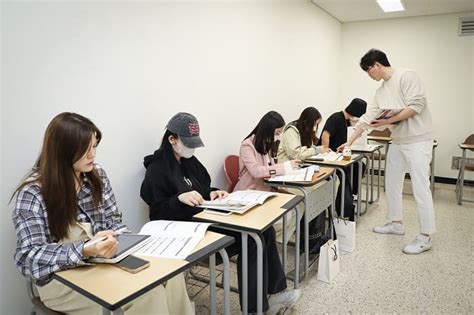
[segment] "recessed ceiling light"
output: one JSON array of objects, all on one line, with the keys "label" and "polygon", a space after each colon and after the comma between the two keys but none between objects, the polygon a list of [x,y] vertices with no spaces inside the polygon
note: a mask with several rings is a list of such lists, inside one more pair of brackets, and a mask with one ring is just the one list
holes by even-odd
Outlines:
[{"label": "recessed ceiling light", "polygon": [[377,0],[378,5],[381,7],[384,12],[392,12],[403,11],[405,10],[400,0]]}]

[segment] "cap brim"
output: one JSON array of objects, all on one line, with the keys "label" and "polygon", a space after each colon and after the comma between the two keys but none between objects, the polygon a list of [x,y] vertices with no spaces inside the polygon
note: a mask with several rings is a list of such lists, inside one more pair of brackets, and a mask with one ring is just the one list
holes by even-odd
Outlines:
[{"label": "cap brim", "polygon": [[185,146],[189,148],[195,148],[204,147],[204,144],[199,136],[190,137],[180,136],[179,137]]}]

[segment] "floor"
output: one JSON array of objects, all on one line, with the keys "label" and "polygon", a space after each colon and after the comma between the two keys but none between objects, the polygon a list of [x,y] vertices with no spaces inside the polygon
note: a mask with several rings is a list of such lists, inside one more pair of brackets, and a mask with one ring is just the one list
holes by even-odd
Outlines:
[{"label": "floor", "polygon": [[[406,234],[402,236],[374,234],[371,230],[373,226],[385,223],[385,196],[382,191],[379,202],[370,206],[368,212],[357,221],[356,249],[353,253],[341,255],[340,272],[332,284],[328,284],[317,280],[317,268],[313,268],[306,280],[301,283],[302,296],[296,305],[287,314],[359,313],[450,314],[474,314],[474,261],[473,257],[474,221],[474,203],[464,203],[461,207],[456,203],[453,185],[437,184],[434,196],[437,226],[438,232],[433,236],[434,244],[430,251],[417,255],[406,255],[402,253],[403,246],[411,241],[419,231],[419,225],[415,202],[412,195],[404,194],[404,210]],[[209,302],[208,287],[193,298],[196,304],[197,314],[209,314]],[[231,314],[238,314],[240,310],[237,293],[231,293]],[[222,290],[218,290],[218,313],[222,313]],[[465,198],[474,199],[474,188],[466,188]],[[232,272],[232,284],[236,284],[235,263]],[[405,192],[412,190],[408,180],[405,185]],[[293,286],[292,282],[288,280],[288,285]]]}]

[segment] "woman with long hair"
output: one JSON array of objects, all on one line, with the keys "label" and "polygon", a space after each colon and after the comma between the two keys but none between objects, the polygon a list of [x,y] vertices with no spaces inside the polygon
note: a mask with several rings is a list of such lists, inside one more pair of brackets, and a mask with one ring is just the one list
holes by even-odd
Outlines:
[{"label": "woman with long hair", "polygon": [[[17,236],[17,245],[14,257],[16,265],[25,277],[29,277],[37,287],[42,302],[50,309],[69,314],[102,314],[102,307],[51,277],[55,272],[87,264],[87,258],[97,256],[109,258],[115,256],[118,246],[114,231],[126,227],[121,221],[121,214],[117,207],[115,197],[105,171],[95,163],[96,149],[102,137],[102,133],[89,119],[78,114],[66,112],[56,116],[47,127],[41,152],[34,166],[25,179],[16,190],[12,198],[16,195],[16,201],[12,217]],[[166,287],[160,286],[123,307],[126,312],[135,313],[195,313],[187,295],[183,276],[179,275],[167,282]],[[105,240],[86,246],[87,242],[104,236]]]}]

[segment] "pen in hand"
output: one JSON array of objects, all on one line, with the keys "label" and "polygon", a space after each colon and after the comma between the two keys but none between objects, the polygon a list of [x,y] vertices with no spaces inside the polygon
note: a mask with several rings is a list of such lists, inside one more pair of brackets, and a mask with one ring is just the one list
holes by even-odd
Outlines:
[{"label": "pen in hand", "polygon": [[[84,244],[84,247],[89,247],[94,245],[98,243],[107,239],[107,236],[103,236],[103,237],[98,238],[87,242],[87,243]],[[119,235],[128,230],[128,228],[126,227],[119,229],[115,231],[114,232],[115,235]]]}]

